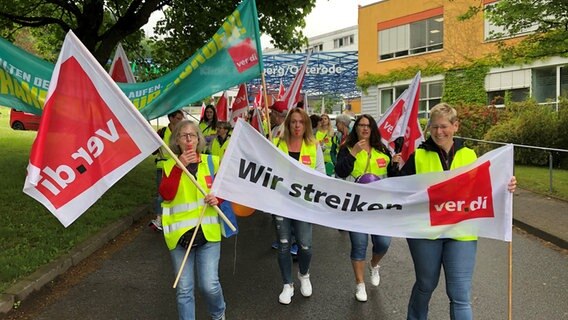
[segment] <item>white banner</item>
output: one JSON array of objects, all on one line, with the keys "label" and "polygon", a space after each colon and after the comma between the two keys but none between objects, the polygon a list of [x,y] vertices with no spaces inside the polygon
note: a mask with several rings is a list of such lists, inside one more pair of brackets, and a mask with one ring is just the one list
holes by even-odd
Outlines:
[{"label": "white banner", "polygon": [[485,154],[472,164],[455,170],[384,179],[370,184],[358,184],[329,177],[305,166],[283,153],[242,120],[238,120],[211,192],[219,197],[277,215],[339,229],[374,234],[413,238],[453,238],[473,235],[507,241],[511,241],[512,225],[512,194],[506,189],[513,174],[513,146],[505,146]]}]

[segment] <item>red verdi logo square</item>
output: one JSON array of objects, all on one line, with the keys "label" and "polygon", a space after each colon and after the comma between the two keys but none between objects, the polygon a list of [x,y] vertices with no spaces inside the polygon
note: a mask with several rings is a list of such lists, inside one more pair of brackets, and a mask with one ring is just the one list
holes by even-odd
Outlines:
[{"label": "red verdi logo square", "polygon": [[258,53],[254,44],[250,38],[246,38],[246,39],[235,45],[227,49],[239,73],[241,73],[258,64]]},{"label": "red verdi logo square", "polygon": [[490,218],[494,217],[494,212],[492,196],[492,189],[489,169],[490,165],[488,161],[469,171],[459,175],[451,179],[432,186],[428,188],[430,219],[432,226],[455,224],[465,220],[480,218]]}]

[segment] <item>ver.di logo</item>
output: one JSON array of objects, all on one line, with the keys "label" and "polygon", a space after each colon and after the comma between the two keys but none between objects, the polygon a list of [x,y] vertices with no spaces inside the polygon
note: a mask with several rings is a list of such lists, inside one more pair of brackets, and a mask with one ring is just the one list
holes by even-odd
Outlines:
[{"label": "ver.di logo", "polygon": [[453,224],[466,220],[481,218],[494,218],[494,213],[491,182],[489,169],[490,165],[488,161],[469,171],[459,175],[451,179],[432,186],[428,189],[430,220],[432,226],[446,225]]}]

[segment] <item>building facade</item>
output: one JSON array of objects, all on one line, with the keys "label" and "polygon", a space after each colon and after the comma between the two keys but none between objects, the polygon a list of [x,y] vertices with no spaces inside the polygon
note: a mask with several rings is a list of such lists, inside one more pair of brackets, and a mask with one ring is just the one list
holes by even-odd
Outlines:
[{"label": "building facade", "polygon": [[[493,24],[481,12],[467,20],[459,19],[472,4],[469,0],[441,0],[425,1],[403,0],[387,0],[359,8],[359,78],[369,74],[386,77],[412,68],[422,70],[435,68],[439,70],[455,70],[498,52],[498,40],[504,40],[506,44],[516,44],[534,29],[529,28],[516,35],[510,35]],[[543,104],[556,104],[559,96],[568,94],[568,58],[552,57],[544,60],[536,61],[528,65],[518,65],[492,68],[486,72],[483,85],[486,96],[486,104],[499,106],[503,104],[503,98],[506,94],[514,101],[522,101],[530,97]],[[412,78],[370,85],[362,94],[361,111],[377,117],[384,113],[392,103],[408,86]],[[428,110],[443,99],[447,75],[446,71],[441,71],[437,74],[423,74],[420,95],[420,117],[427,117]],[[484,6],[494,5],[497,0],[482,0]]]},{"label": "building facade", "polygon": [[[313,50],[313,52],[327,52],[350,51],[358,51],[358,25],[353,26],[316,36],[308,38],[308,45],[301,50],[305,52],[309,49]],[[287,53],[277,48],[268,48],[263,50],[263,54],[274,54]]]}]

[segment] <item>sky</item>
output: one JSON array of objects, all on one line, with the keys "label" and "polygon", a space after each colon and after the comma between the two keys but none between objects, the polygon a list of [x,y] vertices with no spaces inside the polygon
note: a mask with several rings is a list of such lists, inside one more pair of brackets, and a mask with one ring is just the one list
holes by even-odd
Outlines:
[{"label": "sky", "polygon": [[[360,5],[364,6],[373,3],[380,2],[377,0],[317,0],[315,8],[312,11],[306,18],[306,26],[303,31],[308,38],[352,26],[357,24],[358,6]],[[150,18],[150,22],[142,28],[150,35],[153,26],[163,15],[159,12],[155,12]],[[266,35],[261,37],[262,45],[263,48],[268,47],[270,38]]]},{"label": "sky", "polygon": [[[316,5],[310,14],[305,18],[306,26],[303,31],[305,36],[309,38],[337,30],[356,25],[358,22],[358,5],[364,6],[373,3],[380,2],[376,0],[317,0]],[[263,48],[272,47],[269,42],[270,38],[264,34],[261,38],[262,46]]]}]

